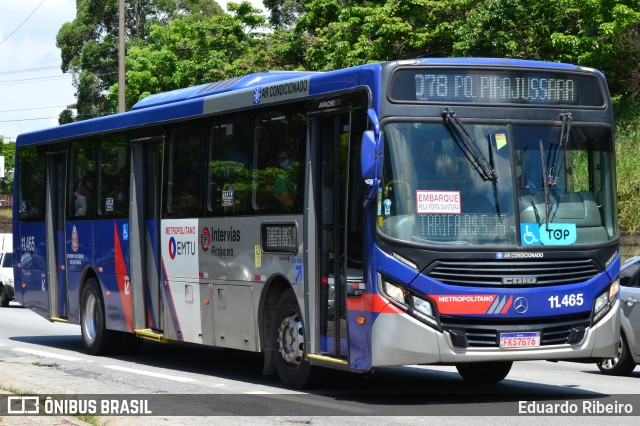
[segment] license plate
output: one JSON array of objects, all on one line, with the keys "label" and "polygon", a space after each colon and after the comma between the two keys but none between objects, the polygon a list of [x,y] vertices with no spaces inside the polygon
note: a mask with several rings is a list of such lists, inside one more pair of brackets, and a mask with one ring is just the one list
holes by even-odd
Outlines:
[{"label": "license plate", "polygon": [[540,347],[540,332],[518,332],[514,333],[500,333],[500,348],[519,348]]}]

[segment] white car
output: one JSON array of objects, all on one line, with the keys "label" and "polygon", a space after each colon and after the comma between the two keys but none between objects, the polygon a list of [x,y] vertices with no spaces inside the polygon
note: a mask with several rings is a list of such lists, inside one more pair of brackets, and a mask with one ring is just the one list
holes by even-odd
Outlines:
[{"label": "white car", "polygon": [[621,339],[618,348],[618,352],[616,357],[603,359],[597,363],[598,367],[602,373],[609,375],[614,375],[618,376],[630,374],[640,361],[640,255],[627,260],[622,266],[620,271],[621,329]]},{"label": "white car", "polygon": [[15,294],[13,268],[13,234],[0,234],[0,307],[5,307],[9,306],[9,302],[15,298]]}]

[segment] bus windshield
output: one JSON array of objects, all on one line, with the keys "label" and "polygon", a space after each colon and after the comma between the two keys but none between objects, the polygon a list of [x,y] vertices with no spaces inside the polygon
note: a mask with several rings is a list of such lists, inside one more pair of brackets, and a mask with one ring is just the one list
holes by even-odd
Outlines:
[{"label": "bus windshield", "polygon": [[563,246],[604,243],[617,237],[613,143],[612,130],[608,127],[586,126],[574,123],[564,138],[561,126],[512,124],[459,123],[463,130],[457,131],[448,123],[399,122],[387,124],[384,129],[385,143],[383,175],[378,194],[378,225],[381,232],[391,238],[422,245],[460,245]]}]

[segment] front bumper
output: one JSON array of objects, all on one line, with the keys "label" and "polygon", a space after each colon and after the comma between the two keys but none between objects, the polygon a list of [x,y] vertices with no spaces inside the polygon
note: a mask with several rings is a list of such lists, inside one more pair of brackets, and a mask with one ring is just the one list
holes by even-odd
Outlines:
[{"label": "front bumper", "polygon": [[519,348],[501,349],[497,347],[470,347],[462,348],[454,345],[450,332],[440,332],[426,325],[405,313],[382,313],[376,318],[372,331],[372,367],[394,365],[421,364],[452,364],[472,362],[503,361],[591,358],[605,358],[615,356],[620,336],[620,301],[618,299],[607,314],[595,326],[586,328],[583,339],[574,344],[559,344],[545,345],[535,348]]}]

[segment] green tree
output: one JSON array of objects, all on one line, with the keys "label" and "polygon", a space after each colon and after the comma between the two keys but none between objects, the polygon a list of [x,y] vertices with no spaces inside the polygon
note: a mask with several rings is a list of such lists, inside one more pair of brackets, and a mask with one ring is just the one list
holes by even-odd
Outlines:
[{"label": "green tree", "polygon": [[451,54],[453,40],[451,30],[459,9],[457,3],[428,0],[370,0],[356,1],[312,0],[305,5],[306,13],[298,19],[293,30],[295,36],[289,46],[292,50],[301,49],[305,68],[320,70],[327,70],[370,62],[426,56],[447,56]]},{"label": "green tree", "polygon": [[269,22],[276,28],[287,27],[292,27],[299,16],[300,17],[306,10],[306,6],[311,0],[263,0],[263,3],[266,8],[270,10]]},{"label": "green tree", "polygon": [[640,71],[637,35],[640,28],[640,11],[635,0],[542,0],[534,2],[523,2],[515,0],[461,0],[454,2],[426,0],[288,0],[295,4],[295,21],[290,29],[287,25],[293,22],[279,11],[286,10],[287,0],[265,0],[265,5],[272,7],[272,23],[280,26],[273,36],[282,42],[276,47],[279,56],[294,61],[289,63],[290,67],[317,70],[328,70],[375,61],[421,57],[501,57],[568,62],[600,69],[607,75],[613,95],[629,95],[631,91],[638,94]]},{"label": "green tree", "polygon": [[[153,25],[147,40],[132,45],[128,52],[126,65],[127,69],[126,104],[130,106],[142,98],[151,94],[224,79],[264,69],[259,56],[255,55],[254,49],[261,43],[262,35],[258,30],[266,24],[265,18],[247,2],[240,4],[229,4],[232,15],[226,14],[204,17],[187,16],[173,20],[167,25]],[[115,99],[117,92],[117,85],[112,85],[109,99]]]},{"label": "green tree", "polygon": [[8,195],[12,194],[13,188],[13,172],[15,165],[15,154],[16,144],[13,142],[8,143],[4,143],[4,139],[0,138],[0,156],[4,156],[5,160],[5,177],[0,180],[0,193],[3,194]]},{"label": "green tree", "polygon": [[60,125],[74,122],[74,118],[73,113],[70,109],[64,109],[59,115],[58,121]]},{"label": "green tree", "polygon": [[[74,75],[74,85],[77,90],[78,120],[116,112],[118,104],[106,96],[108,89],[118,81],[118,0],[76,0],[76,17],[72,22],[64,23],[57,35],[57,46],[61,49],[62,67],[63,72],[68,72]],[[155,24],[165,25],[173,19],[188,15],[208,16],[223,13],[218,4],[212,0],[126,0],[125,5],[126,37],[128,41],[143,42],[149,35],[151,27]]]},{"label": "green tree", "polygon": [[[230,5],[230,15],[219,14],[212,0],[129,0],[127,32],[129,38],[127,60],[128,73],[127,106],[148,94],[227,78],[265,69],[284,69],[331,70],[370,62],[421,57],[471,56],[502,57],[569,62],[599,68],[607,75],[613,95],[629,96],[640,91],[640,71],[637,35],[640,27],[640,14],[635,0],[542,0],[535,2],[522,2],[514,0],[458,0],[454,2],[431,0],[263,0],[270,13],[270,25],[248,5]],[[116,63],[114,8],[117,0],[78,0],[78,18],[61,29],[58,38],[62,50],[63,68],[74,72],[78,96],[78,113],[80,117],[115,111]]]},{"label": "green tree", "polygon": [[628,81],[638,67],[638,54],[631,42],[640,22],[640,13],[635,0],[539,0],[535,2],[522,2],[515,0],[465,0],[460,3],[463,19],[457,21],[453,27],[456,41],[452,52],[454,56],[479,56],[510,57],[568,62],[600,69],[606,74],[613,94],[628,95]]}]

